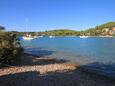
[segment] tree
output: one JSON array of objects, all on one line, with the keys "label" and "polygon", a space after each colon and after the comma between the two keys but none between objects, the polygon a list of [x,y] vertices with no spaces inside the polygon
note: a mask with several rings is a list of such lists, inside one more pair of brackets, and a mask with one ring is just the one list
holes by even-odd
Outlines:
[{"label": "tree", "polygon": [[0,26],[0,30],[4,30],[6,29],[2,26]]},{"label": "tree", "polygon": [[20,45],[19,40],[17,39],[15,34],[7,32],[0,32],[0,64],[9,64],[14,63],[16,60],[20,60],[18,58],[21,54],[23,50],[23,49]]}]

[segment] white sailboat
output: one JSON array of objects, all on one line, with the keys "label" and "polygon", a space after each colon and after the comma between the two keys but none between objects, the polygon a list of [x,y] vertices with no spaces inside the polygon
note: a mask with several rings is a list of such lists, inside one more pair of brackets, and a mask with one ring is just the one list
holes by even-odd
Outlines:
[{"label": "white sailboat", "polygon": [[55,38],[55,36],[49,36],[49,38]]},{"label": "white sailboat", "polygon": [[89,37],[84,35],[82,36],[78,36],[81,38],[87,38]]},{"label": "white sailboat", "polygon": [[27,34],[21,38],[25,39],[23,40],[31,40],[37,38],[36,36],[32,36],[31,34]]},{"label": "white sailboat", "polygon": [[[37,38],[37,36],[32,36],[31,34],[27,33],[22,37],[24,40],[31,40]],[[27,25],[28,20],[26,20],[26,30],[28,28]]]}]

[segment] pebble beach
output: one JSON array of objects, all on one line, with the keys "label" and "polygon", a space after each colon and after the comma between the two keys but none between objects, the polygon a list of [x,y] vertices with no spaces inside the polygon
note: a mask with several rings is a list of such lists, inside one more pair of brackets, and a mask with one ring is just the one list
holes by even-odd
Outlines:
[{"label": "pebble beach", "polygon": [[97,75],[90,73],[88,73],[84,71],[82,71],[79,65],[75,63],[71,63],[67,61],[62,60],[58,60],[54,58],[44,57],[35,56],[28,54],[23,54],[21,58],[21,61],[17,64],[10,67],[8,67],[0,68],[0,86],[115,86],[115,84],[114,80],[109,80],[108,78]]}]

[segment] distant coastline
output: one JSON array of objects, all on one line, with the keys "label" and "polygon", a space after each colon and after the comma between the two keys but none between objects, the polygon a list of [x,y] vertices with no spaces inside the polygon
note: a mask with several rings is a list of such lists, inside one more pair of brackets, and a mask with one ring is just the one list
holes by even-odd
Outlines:
[{"label": "distant coastline", "polygon": [[9,32],[17,34],[18,36],[22,36],[26,33],[28,33],[34,36],[36,35],[37,36],[98,36],[105,37],[103,36],[107,37],[111,37],[110,36],[114,37],[115,35],[115,22],[109,22],[95,27],[94,28],[90,28],[85,30],[78,31],[69,29],[62,29],[50,30],[38,32],[28,32],[30,31],[25,32],[11,31]]}]

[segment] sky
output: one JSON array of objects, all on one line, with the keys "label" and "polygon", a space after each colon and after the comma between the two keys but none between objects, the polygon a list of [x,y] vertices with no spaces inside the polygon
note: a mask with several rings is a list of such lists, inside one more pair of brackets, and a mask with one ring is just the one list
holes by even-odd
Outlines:
[{"label": "sky", "polygon": [[5,27],[7,31],[43,31],[57,29],[66,29],[79,30],[83,30],[94,27],[101,24],[108,22],[115,21],[115,0],[0,0],[0,25]]}]

